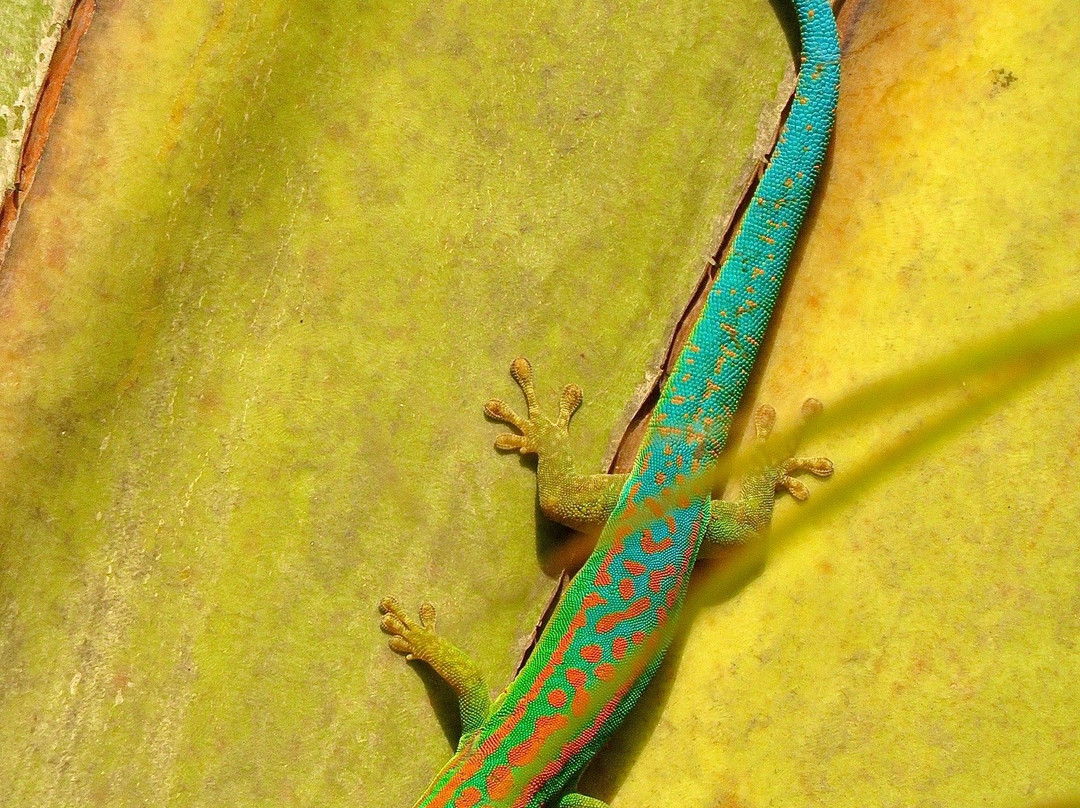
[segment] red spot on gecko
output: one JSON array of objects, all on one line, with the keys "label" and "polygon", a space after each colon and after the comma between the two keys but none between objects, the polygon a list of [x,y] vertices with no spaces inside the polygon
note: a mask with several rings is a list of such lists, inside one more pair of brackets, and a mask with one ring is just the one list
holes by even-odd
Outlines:
[{"label": "red spot on gecko", "polygon": [[628,601],[634,596],[635,592],[634,582],[629,578],[623,578],[619,583],[619,592],[620,596],[623,600]]},{"label": "red spot on gecko", "polygon": [[669,577],[674,577],[678,574],[675,565],[669,564],[665,568],[651,571],[649,575],[649,588],[654,592],[659,592],[665,579]]},{"label": "red spot on gecko", "polygon": [[474,808],[479,802],[483,795],[481,791],[476,787],[470,786],[464,790],[454,802],[455,808]]},{"label": "red spot on gecko", "polygon": [[509,763],[515,767],[529,764],[533,762],[550,736],[568,724],[568,719],[563,713],[552,715],[543,715],[537,719],[533,735],[525,741],[511,748],[507,755]]},{"label": "red spot on gecko", "polygon": [[628,527],[621,527],[616,531],[616,535],[608,552],[598,568],[594,581],[595,585],[599,587],[606,587],[610,585],[612,581],[610,573],[610,567],[612,563],[623,551],[623,539],[625,535],[629,535],[632,530]]},{"label": "red spot on gecko", "polygon": [[639,645],[645,641],[646,637],[645,633],[641,631],[636,631],[631,634],[631,639],[634,644]]},{"label": "red spot on gecko", "polygon": [[597,606],[606,604],[607,600],[598,593],[594,592],[590,592],[583,598],[582,602],[583,608],[588,609],[593,608]]},{"label": "red spot on gecko", "polygon": [[599,634],[607,633],[613,630],[619,623],[627,620],[631,620],[647,612],[650,607],[650,600],[646,597],[641,597],[626,609],[620,612],[615,612],[605,615],[597,621],[595,630]]},{"label": "red spot on gecko", "polygon": [[619,636],[613,642],[612,647],[613,655],[616,660],[622,660],[625,656],[628,649],[628,641],[625,637]]},{"label": "red spot on gecko", "polygon": [[512,770],[507,765],[498,765],[489,773],[486,783],[489,798],[497,800],[503,799],[509,795],[514,786],[514,782]]},{"label": "red spot on gecko", "polygon": [[548,693],[547,698],[549,704],[557,709],[564,707],[568,698],[564,689],[556,688]]},{"label": "red spot on gecko", "polygon": [[605,682],[610,681],[615,677],[615,667],[609,663],[602,663],[596,667],[594,672],[598,679]]},{"label": "red spot on gecko", "polygon": [[647,529],[643,529],[641,533],[641,545],[644,552],[648,554],[654,554],[670,548],[673,542],[670,536],[663,538],[659,543],[653,539],[651,531]]},{"label": "red spot on gecko", "polygon": [[680,590],[678,586],[670,588],[666,596],[666,601],[669,608],[674,608],[676,602],[679,596]]},{"label": "red spot on gecko", "polygon": [[566,673],[566,677],[568,681],[574,689],[574,694],[571,704],[571,711],[576,716],[582,716],[586,711],[590,700],[588,692],[583,688],[586,681],[586,674],[582,670],[575,668],[569,668]]},{"label": "red spot on gecko", "polygon": [[626,571],[632,575],[642,575],[646,570],[645,564],[629,559],[624,559],[622,563]]},{"label": "red spot on gecko", "polygon": [[593,663],[599,662],[602,657],[602,648],[596,644],[590,644],[581,648],[580,653],[581,657],[588,662]]}]

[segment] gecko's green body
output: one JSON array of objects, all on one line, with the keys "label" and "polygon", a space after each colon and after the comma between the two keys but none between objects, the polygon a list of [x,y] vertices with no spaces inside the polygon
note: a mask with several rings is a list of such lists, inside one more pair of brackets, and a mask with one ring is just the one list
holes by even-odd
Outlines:
[{"label": "gecko's green body", "polygon": [[[585,808],[603,803],[571,792],[581,771],[631,709],[663,658],[673,622],[685,597],[690,573],[712,522],[721,522],[717,505],[707,496],[688,497],[677,492],[689,478],[705,472],[723,445],[764,333],[831,134],[839,77],[839,47],[834,19],[827,0],[795,0],[802,43],[802,64],[790,114],[776,148],[701,314],[661,395],[631,474],[615,488],[596,483],[592,510],[608,518],[593,553],[569,585],[525,666],[491,706],[483,685],[461,653],[434,637],[426,624],[433,614],[429,607],[422,627],[407,620],[393,600],[384,601],[385,624],[395,649],[430,662],[462,696],[463,735],[458,750],[416,803],[416,808]],[[530,422],[516,417],[500,401],[488,406],[491,414],[522,429],[526,437],[507,436],[500,446],[540,452],[542,500],[546,457],[527,434],[535,420],[528,364],[523,362],[514,366],[530,404]],[[790,483],[785,473],[796,469],[827,473],[825,461],[792,461],[766,478],[768,496],[763,519],[767,520],[775,488]],[[546,427],[563,431],[581,395],[568,387],[559,422]],[[587,487],[602,476],[577,478]],[[596,513],[563,520],[585,522]],[[741,514],[755,528],[757,516]]]}]

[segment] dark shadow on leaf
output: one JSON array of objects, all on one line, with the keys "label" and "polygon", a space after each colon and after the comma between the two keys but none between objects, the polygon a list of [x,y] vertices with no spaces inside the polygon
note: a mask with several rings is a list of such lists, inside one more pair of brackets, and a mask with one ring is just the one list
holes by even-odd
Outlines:
[{"label": "dark shadow on leaf", "polygon": [[461,733],[460,713],[456,695],[447,683],[426,663],[415,660],[407,663],[422,681],[440,727],[452,750],[456,749]]},{"label": "dark shadow on leaf", "polygon": [[770,0],[770,4],[782,28],[788,43],[788,48],[796,62],[800,55],[801,43],[797,13],[791,0]]}]

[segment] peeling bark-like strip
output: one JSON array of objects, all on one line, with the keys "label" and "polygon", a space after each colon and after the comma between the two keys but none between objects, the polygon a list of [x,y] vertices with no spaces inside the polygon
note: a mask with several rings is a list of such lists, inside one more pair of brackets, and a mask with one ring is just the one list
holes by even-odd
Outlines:
[{"label": "peeling bark-like strip", "polygon": [[64,83],[77,55],[80,42],[88,28],[96,6],[96,0],[75,0],[51,59],[24,137],[21,155],[13,186],[5,195],[0,206],[0,267],[6,255],[22,204],[32,185],[48,136]]}]

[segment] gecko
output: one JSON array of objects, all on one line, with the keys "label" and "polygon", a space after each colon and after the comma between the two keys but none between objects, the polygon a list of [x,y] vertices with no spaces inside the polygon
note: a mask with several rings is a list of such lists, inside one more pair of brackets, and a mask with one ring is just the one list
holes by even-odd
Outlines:
[{"label": "gecko", "polygon": [[[792,104],[776,146],[695,323],[662,389],[629,475],[577,474],[569,449],[568,424],[583,398],[578,386],[566,386],[554,421],[540,412],[529,362],[515,359],[510,371],[525,395],[527,418],[496,398],[485,405],[488,416],[517,430],[496,439],[497,448],[537,455],[537,485],[543,513],[575,529],[603,525],[593,551],[568,585],[520,672],[494,701],[477,665],[435,630],[435,607],[424,603],[416,620],[395,597],[380,601],[381,625],[394,652],[428,663],[458,695],[462,732],[456,751],[413,808],[607,808],[606,803],[576,791],[579,775],[633,707],[663,659],[699,553],[708,548],[747,540],[768,526],[776,493],[784,489],[803,500],[809,492],[793,475],[803,472],[825,477],[833,471],[826,457],[771,460],[744,475],[740,499],[726,500],[689,492],[688,483],[715,467],[761,343],[830,139],[838,94],[840,50],[834,16],[827,0],[791,0],[797,13],[801,43],[800,68]],[[761,406],[753,418],[757,440],[764,443],[773,427],[774,411]],[[808,402],[802,410],[807,418],[821,405]]]}]

